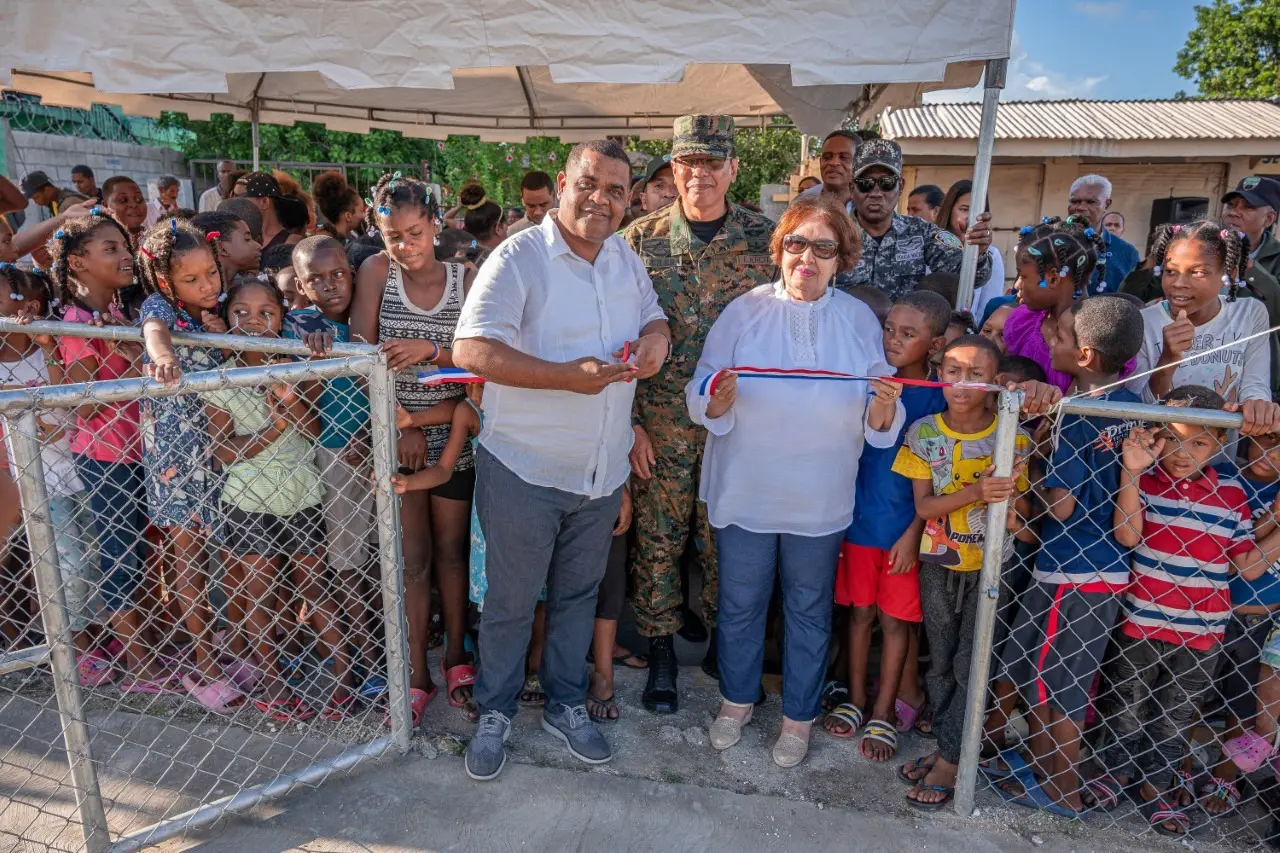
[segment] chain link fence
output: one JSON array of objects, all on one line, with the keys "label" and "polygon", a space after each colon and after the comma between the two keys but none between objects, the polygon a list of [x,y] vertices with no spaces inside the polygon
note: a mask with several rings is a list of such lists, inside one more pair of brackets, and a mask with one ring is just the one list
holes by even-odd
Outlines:
[{"label": "chain link fence", "polygon": [[[32,385],[23,363],[0,363],[0,403],[8,464],[19,485],[24,522],[4,547],[0,627],[0,846],[81,849],[91,852],[137,850],[409,746],[410,722],[398,503],[388,489],[395,462],[394,390],[385,357],[367,345],[335,344],[331,357],[314,360],[301,342],[234,335],[173,335],[175,345],[213,355],[217,369],[188,373],[168,387],[137,375],[141,332],[130,327],[0,321],[0,332],[57,336],[59,359],[119,366],[118,378],[79,384]],[[335,421],[355,430],[346,448],[326,448]]]},{"label": "chain link fence", "polygon": [[[1278,840],[1274,815],[1280,813],[1280,761],[1275,744],[1280,693],[1280,635],[1274,615],[1280,608],[1280,544],[1275,507],[1280,485],[1280,454],[1274,437],[1237,439],[1242,416],[1210,408],[1216,401],[1155,405],[1084,398],[1067,398],[1054,417],[1019,423],[1020,394],[1011,391],[1000,396],[995,476],[1026,471],[1033,507],[1031,519],[1009,519],[1007,503],[989,506],[963,749],[956,795],[958,813],[971,814],[978,793],[990,803],[1002,800],[1138,835],[1157,832],[1186,844],[1220,843],[1231,849],[1262,849]],[[1020,432],[1029,438],[1030,454],[1015,458],[1015,442]],[[1002,560],[1007,538],[1017,535],[1012,559]]]}]

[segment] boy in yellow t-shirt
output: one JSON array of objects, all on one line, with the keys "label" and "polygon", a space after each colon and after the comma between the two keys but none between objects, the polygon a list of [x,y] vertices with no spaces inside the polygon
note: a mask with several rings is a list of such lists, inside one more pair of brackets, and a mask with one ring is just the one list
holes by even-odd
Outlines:
[{"label": "boy in yellow t-shirt", "polygon": [[[1019,464],[1011,478],[992,476],[997,417],[988,408],[989,390],[949,387],[944,390],[948,410],[919,419],[907,428],[905,442],[894,463],[893,472],[913,480],[916,512],[926,523],[920,546],[921,604],[931,657],[926,686],[939,751],[932,757],[916,761],[903,770],[917,785],[907,796],[910,805],[929,810],[941,808],[953,795],[960,750],[973,637],[988,504],[1010,499],[1014,509],[1009,518],[1011,530],[1021,528],[1030,511],[1028,484]],[[951,342],[944,351],[937,379],[950,383],[995,383],[1000,352],[990,340],[977,335],[965,335]],[[1030,437],[1019,429],[1015,445],[1017,455],[1024,458],[1030,450]],[[1013,536],[1005,540],[1004,561],[1013,555]]]}]

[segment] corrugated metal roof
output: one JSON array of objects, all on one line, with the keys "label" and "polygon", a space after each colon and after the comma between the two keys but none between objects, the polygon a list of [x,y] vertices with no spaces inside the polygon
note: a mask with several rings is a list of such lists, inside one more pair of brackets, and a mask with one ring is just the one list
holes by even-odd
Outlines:
[{"label": "corrugated metal roof", "polygon": [[[1180,100],[1124,101],[1059,100],[1002,102],[997,113],[996,139],[1178,140],[1193,139],[1259,139],[1280,138],[1280,100]],[[881,122],[881,134],[892,139],[977,139],[982,105],[975,103],[939,103],[887,111]]]}]

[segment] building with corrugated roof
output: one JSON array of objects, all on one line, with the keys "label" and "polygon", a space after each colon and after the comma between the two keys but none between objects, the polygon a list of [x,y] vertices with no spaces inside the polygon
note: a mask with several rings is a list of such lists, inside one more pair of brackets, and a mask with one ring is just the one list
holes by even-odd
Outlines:
[{"label": "building with corrugated roof", "polygon": [[[1004,101],[998,109],[990,196],[998,246],[1009,255],[1019,227],[1048,215],[1065,216],[1069,187],[1076,177],[1094,172],[1105,176],[1113,183],[1113,208],[1126,216],[1126,239],[1144,251],[1151,228],[1179,215],[1183,218],[1220,212],[1220,197],[1248,174],[1280,175],[1280,100],[1200,100],[1110,101]],[[902,144],[906,162],[904,200],[914,186],[933,183],[945,189],[957,180],[971,176],[981,109],[978,103],[938,103],[887,111],[881,119],[881,134]]]}]

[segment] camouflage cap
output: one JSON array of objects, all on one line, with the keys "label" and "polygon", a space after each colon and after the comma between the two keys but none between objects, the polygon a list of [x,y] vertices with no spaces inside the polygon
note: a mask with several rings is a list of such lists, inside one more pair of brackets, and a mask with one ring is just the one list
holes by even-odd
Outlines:
[{"label": "camouflage cap", "polygon": [[858,177],[869,168],[878,166],[888,169],[901,178],[902,168],[902,152],[900,146],[892,140],[878,139],[863,141],[857,148],[854,161],[854,178]]},{"label": "camouflage cap", "polygon": [[734,139],[735,121],[730,115],[686,115],[676,119],[673,126],[674,136],[671,156],[675,158],[684,155],[698,155],[728,159],[734,157]]}]

